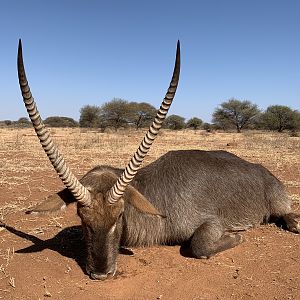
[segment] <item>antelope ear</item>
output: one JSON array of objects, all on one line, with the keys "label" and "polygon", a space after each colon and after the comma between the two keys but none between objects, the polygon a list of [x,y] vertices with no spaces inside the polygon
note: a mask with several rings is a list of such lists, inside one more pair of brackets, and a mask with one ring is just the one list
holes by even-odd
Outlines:
[{"label": "antelope ear", "polygon": [[42,202],[31,208],[26,211],[26,214],[43,214],[53,212],[64,209],[67,205],[71,203],[76,201],[71,192],[66,188],[54,194],[49,196]]},{"label": "antelope ear", "polygon": [[127,201],[133,206],[141,212],[144,213],[148,214],[155,215],[165,218],[165,216],[160,213],[146,198],[146,197],[141,194],[138,190],[133,187],[129,185],[126,189],[124,196],[125,201]]}]

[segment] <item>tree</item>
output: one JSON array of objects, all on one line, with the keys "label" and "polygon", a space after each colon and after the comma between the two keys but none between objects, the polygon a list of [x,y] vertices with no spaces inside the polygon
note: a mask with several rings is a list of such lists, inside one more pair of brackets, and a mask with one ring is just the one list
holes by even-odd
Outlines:
[{"label": "tree", "polygon": [[17,126],[15,127],[30,127],[32,126],[30,120],[26,117],[22,117],[18,119],[19,120],[13,123]]},{"label": "tree", "polygon": [[271,105],[273,106],[269,106],[263,114],[261,120],[263,127],[267,128],[271,130],[276,130],[281,133],[284,129],[294,130],[300,127],[300,116],[299,112],[293,110],[289,107],[280,105]]},{"label": "tree", "polygon": [[14,123],[10,120],[5,120],[3,121],[6,126],[9,126],[13,124]]},{"label": "tree", "polygon": [[113,127],[117,129],[128,124],[132,118],[132,109],[130,106],[128,101],[122,99],[116,98],[113,99],[113,100],[102,105],[101,110],[101,117],[104,123],[104,127],[109,126]]},{"label": "tree", "polygon": [[130,118],[133,124],[135,125],[136,129],[142,128],[143,127],[147,127],[150,125],[156,114],[156,108],[148,103],[142,102],[143,103],[131,102],[129,104],[132,115]]},{"label": "tree", "polygon": [[213,126],[211,125],[213,124],[208,123],[204,123],[203,125],[203,129],[208,132],[210,132],[211,131]]},{"label": "tree", "polygon": [[222,103],[215,111],[213,114],[213,122],[217,125],[223,128],[227,127],[231,125],[234,125],[238,133],[242,131],[240,130],[253,122],[255,117],[259,114],[259,110],[256,104],[252,104],[249,100],[242,101],[232,98],[227,101]]},{"label": "tree", "polygon": [[53,116],[46,118],[44,122],[47,125],[51,127],[78,127],[79,124],[74,119],[67,117],[56,116]]},{"label": "tree", "polygon": [[80,127],[99,127],[101,124],[101,111],[100,107],[96,106],[86,105],[80,109],[80,119],[79,121]]},{"label": "tree", "polygon": [[196,117],[192,117],[194,118],[189,119],[186,124],[186,127],[189,128],[193,128],[194,130],[199,129],[203,122],[202,120]]},{"label": "tree", "polygon": [[299,130],[300,128],[300,112],[298,110],[294,110],[295,120],[295,128],[291,129],[294,130]]},{"label": "tree", "polygon": [[165,122],[165,127],[170,129],[177,130],[183,129],[185,126],[185,119],[182,117],[178,115],[170,115],[170,116],[166,118],[164,124]]}]

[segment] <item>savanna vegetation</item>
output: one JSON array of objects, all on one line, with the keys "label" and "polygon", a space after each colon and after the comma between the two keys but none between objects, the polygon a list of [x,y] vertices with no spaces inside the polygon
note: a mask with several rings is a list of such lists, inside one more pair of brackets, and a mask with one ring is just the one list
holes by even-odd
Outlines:
[{"label": "savanna vegetation", "polygon": [[[300,112],[284,105],[271,105],[265,110],[260,110],[258,106],[250,101],[232,98],[223,102],[213,111],[211,123],[204,122],[197,115],[187,120],[178,114],[169,115],[164,122],[164,128],[175,130],[188,129],[203,129],[207,131],[217,130],[232,131],[240,132],[245,129],[268,130],[281,132],[288,131],[295,136],[300,129]],[[115,98],[101,106],[91,105],[86,105],[81,108],[79,122],[69,117],[63,116],[50,116],[45,119],[45,123],[50,127],[66,127],[99,128],[103,130],[108,128],[115,130],[122,128],[133,128],[137,130],[141,128],[145,128],[149,126],[156,114],[156,108],[150,104],[145,102],[132,102],[119,98]],[[22,128],[31,126],[29,119],[22,117],[16,121],[6,120],[0,121],[0,127],[15,127]]]}]

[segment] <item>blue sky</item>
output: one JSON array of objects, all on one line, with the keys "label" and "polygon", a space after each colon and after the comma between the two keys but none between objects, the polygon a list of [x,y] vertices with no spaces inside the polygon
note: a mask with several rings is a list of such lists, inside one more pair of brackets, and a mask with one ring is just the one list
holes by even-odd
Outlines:
[{"label": "blue sky", "polygon": [[54,0],[50,1],[26,0],[1,0],[0,5],[0,67],[1,99],[0,120],[8,119],[15,120],[26,115],[18,85],[16,67],[17,39],[22,38],[25,65],[30,86],[43,118],[56,115],[73,117],[78,120],[80,108],[87,104],[100,105],[114,98],[121,98],[131,101],[148,102],[157,107],[164,96],[170,80],[174,62],[177,38],[181,40],[182,64],[180,84],[170,114],[178,114],[186,118],[196,116],[206,121],[211,121],[211,114],[220,103],[234,97],[241,100],[249,100],[263,109],[272,104],[282,104],[300,110],[300,1],[254,0],[200,1],[146,1],[114,0],[100,1]]}]

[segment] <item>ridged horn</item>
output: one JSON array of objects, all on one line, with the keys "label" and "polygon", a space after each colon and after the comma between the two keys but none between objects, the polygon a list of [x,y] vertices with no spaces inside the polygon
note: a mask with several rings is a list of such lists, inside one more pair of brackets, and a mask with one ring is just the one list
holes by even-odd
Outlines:
[{"label": "ridged horn", "polygon": [[159,131],[171,105],[178,85],[180,72],[180,42],[178,41],[177,45],[175,65],[172,77],[168,90],[152,124],[149,129],[142,141],[140,145],[122,174],[118,179],[116,183],[110,190],[108,193],[107,201],[111,204],[117,203],[124,193],[125,189],[133,179],[140,167],[142,163],[144,158],[148,152]]},{"label": "ridged horn", "polygon": [[40,116],[35,102],[32,96],[28,82],[26,76],[23,60],[21,39],[19,40],[18,53],[17,63],[18,69],[18,75],[20,87],[22,94],[24,103],[36,133],[44,150],[63,183],[68,188],[75,198],[79,203],[85,206],[91,204],[91,196],[89,191],[84,187],[70,170],[65,161],[63,157],[60,153],[57,147],[54,143]]}]

